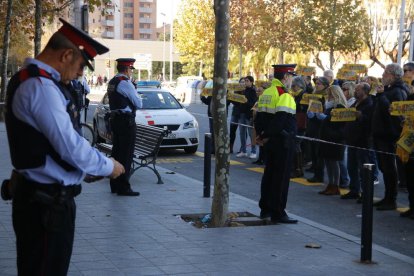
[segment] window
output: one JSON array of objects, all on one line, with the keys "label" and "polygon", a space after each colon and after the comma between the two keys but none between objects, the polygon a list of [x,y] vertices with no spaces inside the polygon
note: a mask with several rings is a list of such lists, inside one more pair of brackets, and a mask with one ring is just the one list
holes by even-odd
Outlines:
[{"label": "window", "polygon": [[124,13],[124,18],[133,18],[133,13]]},{"label": "window", "polygon": [[148,29],[152,28],[151,27],[150,24],[146,23],[140,23],[139,26],[139,28]]},{"label": "window", "polygon": [[124,38],[128,39],[132,39],[132,34],[124,34]]},{"label": "window", "polygon": [[124,28],[131,29],[133,29],[133,23],[124,23]]},{"label": "window", "polygon": [[150,39],[150,35],[148,34],[140,34],[140,38],[143,39]]},{"label": "window", "polygon": [[132,9],[133,5],[133,2],[125,2],[124,5],[124,7],[131,7]]}]

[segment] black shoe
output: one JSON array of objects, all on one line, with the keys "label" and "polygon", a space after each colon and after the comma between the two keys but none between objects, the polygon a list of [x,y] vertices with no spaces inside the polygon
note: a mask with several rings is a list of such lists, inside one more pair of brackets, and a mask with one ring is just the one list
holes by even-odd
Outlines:
[{"label": "black shoe", "polygon": [[341,196],[340,198],[343,199],[358,199],[360,197],[358,193],[352,192],[348,192],[348,193]]},{"label": "black shoe", "polygon": [[308,182],[313,183],[323,183],[323,180],[319,178],[315,177],[314,177],[307,179]]},{"label": "black shoe", "polygon": [[262,211],[260,213],[260,219],[266,219],[271,217],[271,213],[270,212],[266,212]]},{"label": "black shoe", "polygon": [[401,217],[414,219],[414,209],[410,208],[410,209],[404,212],[400,213],[400,215]]},{"label": "black shoe", "polygon": [[252,164],[261,165],[263,165],[264,164],[262,160],[258,160],[253,162],[252,163]]},{"label": "black shoe", "polygon": [[371,205],[376,207],[381,205],[385,203],[385,198],[382,199],[373,203],[373,204]]},{"label": "black shoe", "polygon": [[381,211],[395,210],[397,207],[397,205],[395,201],[391,201],[393,202],[385,202],[382,204],[377,206],[376,210]]},{"label": "black shoe", "polygon": [[298,220],[290,218],[290,217],[286,215],[281,217],[275,218],[271,218],[271,221],[276,223],[291,224],[295,224],[299,221]]},{"label": "black shoe", "polygon": [[117,191],[117,195],[122,196],[138,196],[141,194],[138,192],[133,191],[131,188],[129,188],[125,190]]},{"label": "black shoe", "polygon": [[408,209],[407,211],[400,213],[400,217],[409,217],[414,218],[414,213],[413,209]]},{"label": "black shoe", "polygon": [[117,185],[112,183],[110,183],[111,194],[112,193],[117,193]]}]

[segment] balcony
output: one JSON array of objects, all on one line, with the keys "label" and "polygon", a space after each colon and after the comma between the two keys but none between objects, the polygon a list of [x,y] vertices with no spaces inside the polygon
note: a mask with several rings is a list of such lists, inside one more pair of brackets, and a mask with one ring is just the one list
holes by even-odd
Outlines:
[{"label": "balcony", "polygon": [[114,21],[112,20],[103,20],[102,23],[103,26],[107,26],[112,27],[114,26]]},{"label": "balcony", "polygon": [[150,18],[139,18],[139,23],[150,23],[151,24],[152,23],[152,19]]},{"label": "balcony", "polygon": [[102,33],[102,37],[105,38],[114,38],[114,32],[110,31],[105,31]]},{"label": "balcony", "polygon": [[140,0],[141,3],[153,3],[153,0]]},{"label": "balcony", "polygon": [[104,15],[114,15],[115,11],[115,8],[113,7],[106,7],[104,10]]},{"label": "balcony", "polygon": [[153,9],[151,8],[140,7],[139,10],[139,12],[144,13],[152,13],[153,11]]},{"label": "balcony", "polygon": [[152,29],[146,29],[140,28],[139,31],[141,34],[152,34],[153,33]]}]

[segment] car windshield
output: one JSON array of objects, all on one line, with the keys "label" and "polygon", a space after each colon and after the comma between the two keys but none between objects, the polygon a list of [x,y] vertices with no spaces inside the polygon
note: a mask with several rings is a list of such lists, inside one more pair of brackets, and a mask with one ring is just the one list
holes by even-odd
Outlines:
[{"label": "car windshield", "polygon": [[182,107],[179,103],[169,92],[155,91],[140,91],[139,93],[141,96],[143,105],[143,109],[181,109]]}]

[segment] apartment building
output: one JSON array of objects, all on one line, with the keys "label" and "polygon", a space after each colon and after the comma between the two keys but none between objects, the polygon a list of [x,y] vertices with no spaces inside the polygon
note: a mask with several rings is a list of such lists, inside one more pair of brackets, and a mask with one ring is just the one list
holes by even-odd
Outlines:
[{"label": "apartment building", "polygon": [[156,22],[157,18],[157,0],[113,0],[105,6],[96,9],[93,13],[89,13],[89,33],[94,37],[99,37],[109,39],[134,40],[157,40]]}]

